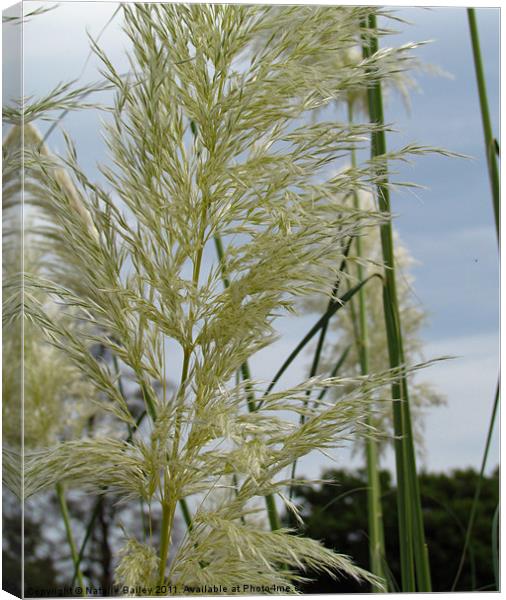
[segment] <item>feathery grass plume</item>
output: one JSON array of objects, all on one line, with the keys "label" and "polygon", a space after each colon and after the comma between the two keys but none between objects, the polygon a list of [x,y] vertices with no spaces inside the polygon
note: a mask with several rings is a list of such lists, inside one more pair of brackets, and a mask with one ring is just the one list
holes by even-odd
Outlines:
[{"label": "feathery grass plume", "polygon": [[[23,289],[24,275],[41,271],[42,253],[34,247],[30,224],[37,216],[21,207],[22,193],[24,199],[33,187],[33,181],[16,166],[24,164],[18,141],[23,138],[24,145],[32,142],[29,135],[23,136],[20,127],[14,126],[3,143],[3,156],[7,167],[3,180],[3,223],[4,229],[3,248],[4,252],[3,275],[3,313],[4,327],[3,349],[10,358],[9,363],[2,362],[2,380],[3,454],[4,461],[3,482],[24,502],[26,497],[25,456],[27,451],[57,443],[61,439],[78,435],[94,413],[91,403],[92,387],[84,381],[81,371],[73,365],[66,354],[50,345],[41,329],[31,320],[26,318],[24,307],[26,296]],[[58,480],[56,488],[73,560],[77,560],[76,548],[72,534],[66,501],[62,486]],[[45,308],[56,320],[61,319],[58,309],[38,293],[38,301],[45,304]],[[18,415],[21,402],[23,414],[22,425]],[[82,573],[77,569],[79,583],[83,586]],[[71,316],[70,327],[76,326]],[[20,425],[23,436],[20,440]]]},{"label": "feathery grass plume", "polygon": [[[360,43],[356,36],[357,21],[364,17],[364,12],[352,12],[345,7],[323,6],[318,8],[328,21],[335,21],[332,32],[329,27],[315,33],[320,36],[317,52],[308,59],[304,67],[310,69],[317,62],[325,65],[327,77],[339,80],[341,73],[352,65],[360,63],[363,59]],[[442,72],[438,69],[424,64],[410,52],[424,41],[417,44],[407,44],[401,48],[395,48],[397,68],[389,71],[387,76],[383,78],[386,93],[393,91],[400,93],[407,109],[410,105],[410,92],[419,88],[414,73],[418,71]],[[284,7],[278,7],[279,19],[272,27],[262,32],[259,44],[269,40],[278,39],[283,36],[285,30],[299,31],[306,27],[306,13],[302,10],[287,11]],[[340,97],[335,103],[337,107],[344,100],[351,101],[358,111],[367,114],[367,86],[350,86],[346,98]],[[390,10],[378,6],[376,12],[386,25],[404,21]],[[394,28],[384,26],[377,30],[378,35],[386,36],[397,32]],[[297,46],[299,40],[293,40],[293,48]],[[321,111],[316,110],[316,115]]]},{"label": "feathery grass plume", "polygon": [[[23,266],[22,255],[22,185],[21,162],[15,158],[20,156],[22,144],[22,133],[18,130],[17,135],[12,136],[8,145],[3,142],[2,151],[3,166],[2,173],[2,350],[2,392],[3,396],[2,409],[2,433],[3,437],[2,450],[3,461],[2,478],[4,484],[18,499],[22,498],[22,395],[22,374],[21,370],[23,334],[21,318],[6,318],[6,312],[10,311],[17,316],[22,305],[22,270]],[[21,513],[18,521],[21,528]]]},{"label": "feathery grass plume", "polygon": [[[29,481],[25,474],[26,458],[40,449],[58,444],[62,439],[80,438],[84,428],[90,427],[96,413],[93,403],[96,395],[89,381],[70,359],[65,348],[58,348],[48,342],[47,336],[39,325],[24,309],[26,302],[38,303],[54,321],[74,332],[84,326],[76,318],[75,310],[69,308],[65,315],[40,287],[27,294],[20,283],[25,283],[29,277],[41,276],[47,263],[48,245],[42,243],[43,237],[38,228],[43,215],[36,205],[36,197],[44,197],[44,184],[38,169],[25,168],[23,172],[23,230],[18,223],[21,194],[21,171],[16,168],[16,164],[28,165],[30,152],[40,157],[49,155],[38,132],[31,123],[22,128],[13,126],[3,142],[4,159],[7,166],[3,184],[4,235],[4,292],[3,318],[8,334],[4,339],[4,349],[10,357],[9,364],[3,363],[3,455],[6,467],[3,472],[5,485],[24,500],[30,496]],[[76,569],[77,581],[84,590],[84,580],[78,565],[78,556],[64,490],[60,480],[53,478],[72,559]],[[18,442],[19,426],[13,414],[17,411],[21,398],[23,403],[23,436],[21,449]],[[72,191],[63,171],[59,170],[56,174],[71,195]],[[17,141],[23,133],[23,153],[19,148]],[[18,380],[21,375],[23,383],[22,391]],[[19,330],[23,335],[8,335]],[[50,243],[49,251],[54,249]]]},{"label": "feathery grass plume", "polygon": [[[370,124],[308,122],[308,113],[371,83],[374,78],[394,76],[405,64],[410,47],[379,52],[366,60],[343,65],[337,77],[333,65],[315,58],[322,53],[322,39],[334,39],[334,47],[359,40],[360,22],[372,9],[335,7],[337,18],[328,19],[328,11],[310,7],[274,8],[238,5],[137,4],[123,6],[124,28],[130,44],[130,73],[121,76],[96,43],[94,47],[103,64],[102,74],[116,92],[110,120],[103,125],[112,163],[101,165],[107,186],[94,184],[80,168],[76,150],[67,137],[68,156],[58,159],[44,150],[28,155],[27,167],[44,189],[33,196],[45,215],[39,231],[47,262],[41,275],[26,276],[28,315],[92,384],[100,412],[113,415],[125,432],[122,436],[92,435],[51,445],[27,455],[26,490],[32,494],[56,483],[160,503],[162,512],[160,548],[131,539],[126,543],[116,575],[119,583],[133,584],[133,565],[145,564],[140,583],[189,585],[239,581],[258,586],[284,585],[294,592],[301,565],[370,578],[347,559],[286,530],[262,531],[248,518],[258,512],[258,497],[282,493],[289,482],[280,479],[283,469],[312,450],[335,448],[355,435],[377,435],[366,422],[367,394],[390,383],[391,371],[352,380],[314,378],[291,389],[265,395],[261,408],[248,414],[246,407],[254,382],[234,384],[234,375],[244,362],[275,338],[275,316],[295,309],[298,296],[328,292],[328,281],[337,277],[348,239],[382,219],[375,210],[356,210],[344,199],[352,192],[369,189],[383,178],[371,161],[333,174],[340,159],[378,128]],[[195,510],[183,545],[169,554],[177,504],[191,497]],[[129,400],[123,393],[118,373],[129,373],[143,396],[147,419],[138,429]],[[338,404],[321,402],[304,408],[307,389],[344,385],[348,391]],[[56,301],[84,327],[73,327],[50,314],[38,293]],[[216,509],[209,509],[204,500],[230,482],[235,474],[236,491]],[[298,12],[304,15],[299,27],[261,41],[263,34]],[[223,240],[223,260],[213,262],[207,245],[217,233]],[[97,345],[116,356],[119,371],[96,358]],[[180,381],[174,392],[167,388],[167,376]],[[400,159],[418,147],[393,153]],[[223,272],[230,283],[226,289],[221,282]],[[306,421],[297,424],[302,411]]]},{"label": "feathery grass plume", "polygon": [[[410,271],[416,262],[394,229],[396,264],[398,275],[399,310],[403,326],[404,350],[407,364],[413,364],[424,360],[420,334],[428,316],[413,292],[413,277]],[[340,374],[347,376],[352,376],[360,373],[359,347],[360,341],[358,335],[355,309],[340,312],[332,322],[330,328],[334,335],[331,343],[327,345],[321,359],[319,373],[331,372],[336,360],[349,345],[350,340],[358,339],[357,343],[350,348],[346,360],[341,367]],[[373,282],[367,289],[368,299],[367,316],[368,330],[369,370],[373,373],[388,368],[388,356],[386,352],[386,334],[381,302],[381,285]],[[429,383],[411,380],[410,385],[410,399],[417,450],[423,454],[423,416],[428,409],[444,404],[445,400]],[[377,230],[369,228],[360,234],[362,250],[361,258],[356,256],[356,248],[352,246],[348,259],[350,264],[361,264],[364,277],[383,271],[379,234]],[[382,401],[376,408],[374,426],[389,436],[394,436],[391,408]],[[325,307],[325,298],[321,296],[304,298],[302,305],[305,310],[320,313]],[[360,192],[360,206],[373,207],[373,200],[370,194]],[[383,452],[389,437],[385,437],[380,447]],[[333,395],[338,398],[340,393],[338,389]],[[358,447],[362,448],[361,441],[357,440]]]},{"label": "feathery grass plume", "polygon": [[[44,333],[33,319],[25,318],[17,284],[22,274],[16,267],[21,264],[22,253],[25,281],[32,277],[42,276],[48,263],[44,253],[55,248],[42,243],[40,224],[43,216],[37,205],[37,197],[44,197],[44,182],[28,168],[24,172],[23,184],[25,207],[22,250],[20,238],[9,221],[17,210],[19,173],[14,169],[8,171],[4,184],[4,205],[6,229],[6,240],[4,247],[7,257],[4,276],[4,286],[7,292],[4,302],[4,322],[10,325],[23,322],[23,350],[11,348],[12,361],[3,374],[4,417],[18,396],[19,390],[14,389],[12,379],[21,369],[21,357],[24,361],[24,444],[26,448],[34,448],[51,444],[62,438],[79,437],[79,432],[93,412],[93,388],[83,377],[81,371],[70,361],[66,351],[49,344]],[[66,315],[39,289],[24,295],[23,301],[40,304],[52,319],[73,330],[83,326],[75,321],[75,312],[71,311]],[[31,152],[40,152],[45,156],[49,155],[40,135],[32,124],[27,124],[23,129],[24,153],[26,157]],[[3,148],[8,164],[14,164],[18,159],[14,144],[21,130],[14,125],[4,141]],[[63,170],[58,170],[57,175],[72,195],[72,188]],[[85,210],[76,203],[75,210]],[[6,422],[7,428],[12,421],[7,417]]]},{"label": "feathery grass plume", "polygon": [[90,95],[111,89],[111,84],[101,81],[75,87],[76,81],[59,84],[44,96],[37,98],[30,96],[22,99],[15,105],[3,107],[2,118],[5,124],[21,126],[37,119],[51,121],[57,118],[52,114],[56,111],[71,111],[88,109],[97,109],[102,106],[96,102],[84,102],[83,100]]},{"label": "feathery grass plume", "polygon": [[159,558],[153,548],[134,539],[129,539],[119,553],[119,563],[115,572],[117,580],[121,582],[124,586],[131,588],[138,586],[149,588],[156,579],[158,568]]},{"label": "feathery grass plume", "polygon": [[31,18],[51,11],[57,8],[59,4],[54,4],[56,5],[45,7],[47,6],[41,6],[23,14],[23,16],[14,16],[2,15],[2,23],[12,23],[16,25],[20,25],[27,22]]},{"label": "feathery grass plume", "polygon": [[[382,531],[379,480],[377,472],[377,452],[374,440],[367,440],[365,444],[366,448],[366,458],[370,484],[368,493],[369,499],[369,541],[371,552],[371,570],[381,578],[384,573],[384,545]],[[333,53],[326,52],[327,48],[332,47],[332,39],[321,38],[322,55],[316,59],[329,64],[337,78],[343,67],[370,58],[370,56],[363,56],[358,41],[352,38],[347,45],[343,45]],[[415,69],[419,69],[423,66],[411,56],[407,55],[404,58],[404,68],[382,80],[383,88],[388,90],[394,88],[402,94],[405,104],[409,108],[409,88],[415,86],[415,81],[411,74]],[[351,117],[354,108],[360,108],[362,114],[367,114],[368,85],[349,90],[347,98],[339,98],[335,103],[337,107],[347,104],[349,121],[354,121]],[[369,372],[367,350],[363,344],[368,343],[358,339],[362,335],[366,336],[365,304],[364,300],[366,288],[359,289],[360,323],[356,324],[359,332],[355,331],[357,340],[360,359],[360,372],[365,373]],[[320,332],[311,367],[310,376],[318,372],[321,354],[327,332],[326,324]],[[334,372],[348,355],[349,344],[332,359]],[[296,13],[291,16],[292,22],[290,26],[296,29],[300,23],[299,19],[300,13]],[[329,19],[336,18],[337,12],[331,8],[326,11]],[[360,281],[365,279],[362,267],[358,265],[357,274]],[[356,253],[360,255],[361,236],[357,236]],[[351,147],[352,166],[356,167],[355,149]],[[357,209],[360,205],[357,201],[358,191],[353,194],[354,205]],[[387,11],[382,16],[393,20],[394,16]],[[392,32],[384,29],[374,33],[384,35]],[[292,476],[296,475],[296,465],[295,461],[292,468]],[[313,112],[313,119],[322,111],[317,110]],[[343,265],[343,271],[348,268],[348,259]],[[353,301],[349,309],[355,315]],[[274,37],[279,29],[271,32]],[[290,487],[290,497],[294,489]],[[389,22],[385,18],[383,22]]]},{"label": "feathery grass plume", "polygon": [[[38,448],[52,446],[62,440],[80,436],[83,429],[94,415],[93,388],[83,377],[82,371],[73,364],[64,349],[59,349],[50,344],[41,327],[25,313],[24,307],[27,297],[22,286],[28,274],[35,275],[43,271],[44,256],[41,248],[36,246],[34,230],[37,219],[37,212],[24,207],[23,232],[18,222],[21,196],[21,171],[14,167],[22,158],[17,142],[22,130],[15,125],[3,142],[3,154],[8,168],[3,181],[4,235],[3,245],[4,255],[3,283],[4,287],[3,310],[4,328],[3,349],[9,357],[9,363],[3,362],[2,395],[4,482],[23,502],[30,494],[25,476],[26,456]],[[55,322],[65,323],[71,331],[83,326],[75,321],[75,312],[66,315],[40,290],[32,290],[33,300],[41,304]],[[77,552],[71,529],[66,499],[60,481],[54,480],[73,560],[77,561]],[[34,190],[42,190],[43,184],[25,171],[23,179],[23,199],[31,198]],[[33,127],[28,125],[25,129],[23,150],[40,141],[30,136]],[[21,445],[19,440],[20,422],[16,418],[21,400],[23,412],[22,435]],[[82,574],[78,568],[78,580],[83,588]]]}]

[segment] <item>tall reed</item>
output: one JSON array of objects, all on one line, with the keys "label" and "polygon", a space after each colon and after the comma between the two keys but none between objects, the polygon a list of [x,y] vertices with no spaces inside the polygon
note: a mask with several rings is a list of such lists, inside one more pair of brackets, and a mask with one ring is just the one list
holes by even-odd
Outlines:
[{"label": "tall reed", "polygon": [[474,8],[468,8],[467,10],[477,85],[478,90],[482,123],[485,145],[485,151],[492,196],[492,200],[498,244],[500,240],[500,192],[499,173],[496,155],[497,150],[496,143],[492,130],[485,78],[483,68],[478,30]]},{"label": "tall reed", "polygon": [[[431,591],[430,570],[427,547],[425,542],[419,485],[417,477],[416,462],[412,431],[407,379],[404,372],[392,386],[394,424],[396,437],[395,442],[396,468],[398,483],[399,538],[403,591]],[[391,367],[403,367],[405,362],[398,302],[392,228],[390,220],[380,226],[381,243],[385,268],[384,273],[383,302],[389,354]],[[370,86],[368,94],[371,121],[379,125],[384,124],[381,82],[378,78]],[[387,215],[391,216],[388,182],[388,168],[386,160],[378,167],[382,178],[377,187],[377,196],[380,210]],[[368,18],[369,33],[364,44],[365,57],[375,56],[378,50],[376,15],[372,13]],[[372,157],[381,157],[386,155],[385,131],[381,128],[371,134]]]},{"label": "tall reed", "polygon": [[[491,188],[492,201],[497,239],[498,245],[500,245],[500,181],[496,155],[497,151],[495,139],[493,135],[484,73],[482,61],[479,35],[474,8],[468,8],[467,12],[479,100],[485,146],[485,151],[489,180]],[[462,572],[470,542],[481,491],[482,484],[499,406],[500,396],[500,382],[498,381],[488,428],[486,440],[482,458],[479,476],[467,526],[463,548],[458,567],[451,589],[455,590]],[[496,551],[495,544],[492,550]]]},{"label": "tall reed", "polygon": [[76,572],[76,578],[80,588],[82,590],[81,595],[86,595],[86,590],[82,573],[79,564],[79,556],[73,534],[65,494],[61,483],[56,483],[56,491],[65,528],[68,543],[70,548],[72,561]]},{"label": "tall reed", "polygon": [[[371,438],[365,441],[366,451],[366,462],[368,485],[367,493],[368,503],[368,525],[370,565],[371,571],[381,579],[386,581],[385,572],[386,559],[381,500],[381,488],[378,464],[378,451],[376,439]],[[369,362],[369,341],[366,296],[365,288],[361,288],[358,293],[358,319],[356,331],[356,342],[360,365],[361,374],[366,376],[370,373]],[[357,277],[360,282],[364,279],[364,269],[361,261],[363,253],[361,235],[355,239],[357,263]],[[353,99],[348,99],[348,120],[351,124],[354,120],[353,111]],[[353,201],[355,209],[360,210],[359,194],[353,193]],[[356,150],[351,148],[351,167],[356,168]],[[369,425],[373,427],[373,412],[372,407],[369,413]],[[382,591],[377,588],[372,589],[377,592]]]}]

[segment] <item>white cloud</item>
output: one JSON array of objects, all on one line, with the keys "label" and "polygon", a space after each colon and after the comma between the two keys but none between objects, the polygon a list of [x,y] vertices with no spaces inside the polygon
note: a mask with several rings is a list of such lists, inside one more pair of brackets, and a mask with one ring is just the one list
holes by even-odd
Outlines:
[{"label": "white cloud", "polygon": [[[499,369],[499,332],[472,336],[450,338],[431,343],[426,346],[426,356],[431,357],[446,355],[458,355],[458,358],[435,365],[424,374],[423,379],[431,382],[448,398],[447,406],[434,410],[427,416],[426,425],[427,467],[431,469],[442,469],[471,466],[479,468],[484,447],[496,388]],[[489,467],[495,466],[499,460],[498,437],[496,432],[488,463]]]}]

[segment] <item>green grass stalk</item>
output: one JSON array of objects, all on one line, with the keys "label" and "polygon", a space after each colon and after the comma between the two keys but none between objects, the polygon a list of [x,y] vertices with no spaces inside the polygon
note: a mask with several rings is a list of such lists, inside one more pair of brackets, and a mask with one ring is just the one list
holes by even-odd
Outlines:
[{"label": "green grass stalk", "polygon": [[[492,132],[486,87],[482,61],[478,29],[476,19],[475,9],[469,7],[467,10],[473,56],[478,90],[484,137],[487,165],[491,189],[497,239],[500,243],[500,185],[495,142]],[[485,445],[480,472],[467,527],[464,545],[458,568],[452,587],[452,591],[456,589],[463,568],[467,551],[469,546],[485,470],[499,404],[500,392],[500,386],[498,382]]]},{"label": "green grass stalk", "polygon": [[500,234],[500,191],[499,174],[496,156],[496,146],[492,131],[486,87],[482,61],[480,44],[475,12],[475,8],[468,8],[467,10],[476,76],[482,121],[485,144],[486,158],[492,194],[493,207],[495,220],[497,239],[499,244]]},{"label": "green grass stalk", "polygon": [[[423,520],[414,446],[406,375],[402,373],[392,385],[393,411],[394,420],[396,468],[398,488],[399,534],[403,591],[431,591],[430,569],[423,525]],[[401,368],[405,363],[397,292],[393,237],[391,219],[380,226],[380,233],[384,265],[383,303],[390,364],[391,368]],[[376,77],[368,91],[370,120],[381,127],[372,135],[372,157],[377,158],[386,154],[386,144],[385,133],[381,128],[384,122],[381,82]],[[379,169],[380,180],[377,186],[379,209],[388,216],[391,216],[387,166],[386,161]],[[364,47],[366,57],[371,56],[378,51],[377,37],[374,33],[376,29],[376,15],[371,13],[369,20],[370,37]]]},{"label": "green grass stalk", "polygon": [[67,539],[71,553],[71,556],[76,573],[78,584],[82,591],[82,595],[86,596],[86,589],[84,583],[82,572],[79,566],[79,557],[76,544],[73,536],[69,513],[64,491],[62,483],[56,483],[56,491],[65,528]]},{"label": "green grass stalk", "polygon": [[480,496],[485,471],[493,433],[495,420],[498,410],[500,394],[500,385],[498,381],[497,385],[493,408],[488,430],[485,447],[476,489],[471,508],[470,515],[466,532],[463,550],[461,556],[458,569],[452,585],[452,592],[456,589],[465,561],[465,559],[470,542]]},{"label": "green grass stalk", "polygon": [[165,571],[167,563],[173,519],[174,513],[170,502],[164,501],[162,504],[162,515],[161,528],[160,549],[159,574],[159,585],[162,586],[165,582]]},{"label": "green grass stalk", "polygon": [[[381,487],[378,466],[378,453],[377,442],[369,436],[366,440],[366,465],[368,481],[367,497],[368,511],[368,521],[370,568],[372,573],[381,579],[386,580],[383,566],[386,558],[381,500]],[[364,376],[369,374],[369,342],[366,297],[366,288],[361,288],[358,292],[358,325],[356,329],[357,335],[356,341],[361,373]],[[355,239],[357,262],[357,277],[359,281],[363,280],[365,275],[363,266],[360,261],[363,253],[362,248],[362,239],[359,234]],[[351,100],[348,100],[348,119],[351,125],[353,121],[353,105]],[[354,192],[353,197],[355,210],[360,210],[360,204],[358,194]],[[352,147],[351,154],[352,167],[356,168],[356,151]],[[372,427],[372,409],[368,415],[368,424]],[[381,588],[373,586],[373,592],[383,591]]]},{"label": "green grass stalk", "polygon": [[86,547],[89,539],[90,539],[94,524],[100,510],[100,497],[95,504],[93,512],[91,517],[86,528],[85,535],[82,542],[78,555],[77,561],[74,565],[74,572],[71,584],[71,587],[74,587],[76,581],[80,570],[80,565],[83,558]]}]

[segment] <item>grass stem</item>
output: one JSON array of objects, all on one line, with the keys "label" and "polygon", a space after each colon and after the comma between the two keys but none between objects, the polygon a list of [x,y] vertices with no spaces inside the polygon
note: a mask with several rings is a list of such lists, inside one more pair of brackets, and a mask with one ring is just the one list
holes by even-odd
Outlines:
[{"label": "grass stem", "polygon": [[[309,379],[313,378],[317,374],[326,335],[328,330],[329,320],[328,320],[323,323],[321,328],[309,374]],[[332,297],[329,301],[327,307],[327,311],[333,306],[333,297],[338,293],[341,281],[341,277],[346,267],[346,261],[353,238],[350,238],[346,248],[345,255],[341,263],[338,276],[334,285],[332,292]],[[295,479],[297,464],[298,460],[294,460],[291,471],[291,480]],[[306,398],[304,402],[304,409],[306,409],[308,405],[311,392],[309,389],[306,393]],[[289,490],[289,500],[293,498],[294,489],[293,480]],[[300,426],[305,423],[305,418],[304,414],[301,414],[299,421]]]},{"label": "grass stem", "polygon": [[479,98],[485,144],[486,157],[490,183],[492,192],[492,198],[498,244],[500,239],[500,191],[499,174],[496,156],[496,148],[495,141],[493,136],[485,81],[476,16],[474,8],[468,8],[467,10],[473,54]]},{"label": "grass stem", "polygon": [[56,484],[56,491],[65,528],[67,539],[71,553],[71,557],[75,568],[78,584],[82,591],[82,595],[86,596],[86,589],[84,583],[82,572],[79,565],[79,557],[76,544],[73,536],[69,513],[64,491],[63,486],[60,482]]},{"label": "grass stem", "polygon": [[[495,141],[492,131],[481,52],[476,16],[474,8],[468,8],[467,11],[473,55],[480,105],[485,146],[487,165],[491,189],[497,239],[500,243],[500,187],[498,165],[497,166]],[[498,380],[497,387],[485,445],[479,477],[471,509],[462,552],[458,568],[451,590],[455,590],[461,575],[470,541],[482,485],[496,417],[498,410],[500,394],[500,384]]]},{"label": "grass stem", "polygon": [[[380,233],[384,267],[383,303],[389,355],[390,368],[401,368],[401,375],[392,384],[396,466],[398,489],[399,534],[403,591],[431,591],[430,570],[424,532],[421,503],[412,430],[407,380],[402,368],[405,363],[396,282],[396,276],[392,225],[390,219],[380,226]],[[374,73],[374,79],[368,91],[368,101],[371,121],[380,127],[372,134],[371,144],[373,158],[386,155],[386,137],[382,127],[384,123],[381,83],[379,77]],[[388,181],[388,171],[386,161],[379,168],[379,182],[377,187],[379,210],[391,218],[390,199]],[[375,54],[378,50],[378,43],[376,35],[376,16],[373,12],[369,17],[368,28],[368,38],[364,46],[364,54],[366,58]]]},{"label": "grass stem", "polygon": [[[172,500],[174,483],[166,468],[165,474],[164,489],[162,500],[162,516],[160,550],[159,583],[163,586],[165,579],[165,570],[167,562],[176,507],[176,503]],[[185,389],[189,378],[191,356],[193,349],[193,336],[194,316],[192,308],[189,309],[188,321],[190,336],[183,348],[183,362],[179,389],[176,401],[175,429],[172,444],[172,461],[175,462],[178,456],[181,437],[182,414],[185,400]],[[198,288],[204,248],[204,240],[208,207],[208,203],[204,200],[199,218],[199,230],[193,267],[192,281],[194,289]],[[179,503],[189,531],[192,529],[192,519],[185,498],[180,498]]]},{"label": "grass stem", "polygon": [[100,511],[100,496],[95,504],[92,514],[85,532],[85,535],[81,544],[76,563],[74,565],[74,572],[72,580],[71,587],[73,587],[77,579],[80,572],[80,565],[83,558],[86,547],[91,535],[94,525],[96,519]]},{"label": "grass stem", "polygon": [[[381,487],[378,466],[378,454],[377,441],[369,436],[366,440],[366,466],[368,482],[367,496],[368,512],[369,545],[370,567],[372,574],[386,581],[385,572],[383,567],[386,555],[385,548],[381,499]],[[366,298],[366,290],[363,286],[358,292],[358,323],[355,329],[357,334],[356,342],[361,374],[365,376],[369,374],[369,341]],[[360,282],[365,278],[364,269],[361,260],[363,254],[362,245],[362,239],[359,234],[355,239],[357,263],[357,277]],[[348,122],[353,124],[353,102],[348,100]],[[357,211],[361,208],[358,193],[353,193],[354,207]],[[351,167],[356,168],[356,150],[351,148]],[[368,424],[372,427],[372,406],[368,414]],[[381,588],[373,586],[373,592],[381,592]]]},{"label": "grass stem", "polygon": [[494,429],[495,420],[498,410],[500,394],[500,384],[498,380],[496,391],[492,412],[487,435],[480,471],[471,509],[465,537],[464,545],[457,572],[454,579],[451,591],[455,591],[462,572],[471,537],[482,487],[488,456],[491,444],[492,436]]}]

